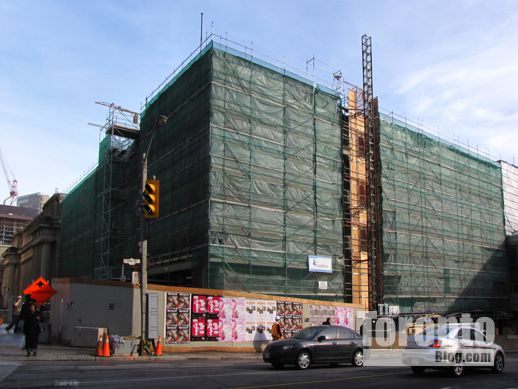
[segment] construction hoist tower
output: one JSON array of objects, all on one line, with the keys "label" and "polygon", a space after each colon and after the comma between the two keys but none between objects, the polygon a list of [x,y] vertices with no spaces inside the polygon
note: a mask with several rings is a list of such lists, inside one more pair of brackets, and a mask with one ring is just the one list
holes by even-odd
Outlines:
[{"label": "construction hoist tower", "polygon": [[121,167],[127,164],[133,151],[130,147],[139,135],[139,114],[135,112],[112,103],[95,102],[108,108],[108,114],[104,125],[98,125],[101,129],[101,139],[99,157],[99,170],[101,186],[97,194],[98,200],[96,204],[100,204],[100,230],[95,240],[97,249],[96,258],[96,265],[94,269],[94,278],[101,279],[119,279],[121,275],[113,273],[120,269],[114,258],[111,258],[112,254],[120,245],[124,244],[126,238],[119,227],[124,223],[120,219],[120,210],[125,202],[129,201],[127,191],[123,190],[122,173]]},{"label": "construction hoist tower", "polygon": [[367,242],[368,264],[369,292],[369,306],[370,310],[377,310],[377,304],[382,302],[382,273],[381,236],[381,196],[380,157],[379,146],[380,142],[379,133],[379,115],[377,98],[374,98],[373,93],[372,56],[372,45],[370,36],[362,35],[362,42],[363,87],[364,101],[364,113],[366,134],[367,138],[366,143],[366,155],[365,160],[366,164],[367,186]]}]

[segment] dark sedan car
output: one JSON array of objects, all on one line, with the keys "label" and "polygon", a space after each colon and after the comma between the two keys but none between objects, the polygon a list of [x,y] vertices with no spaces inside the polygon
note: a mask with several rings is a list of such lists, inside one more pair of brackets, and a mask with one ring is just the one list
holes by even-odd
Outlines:
[{"label": "dark sedan car", "polygon": [[364,357],[363,353],[362,336],[350,329],[339,326],[328,326],[321,326],[307,327],[295,335],[292,339],[275,341],[269,344],[265,349],[263,353],[263,360],[268,363],[272,364],[274,368],[281,368],[285,365],[294,365],[300,369],[306,369],[312,364],[321,364],[326,363],[334,365],[340,363],[352,363],[353,366],[359,367],[363,365]]}]

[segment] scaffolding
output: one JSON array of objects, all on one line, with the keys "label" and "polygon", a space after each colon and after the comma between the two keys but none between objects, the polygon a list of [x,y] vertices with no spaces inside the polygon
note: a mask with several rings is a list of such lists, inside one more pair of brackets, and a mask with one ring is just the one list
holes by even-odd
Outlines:
[{"label": "scaffolding", "polygon": [[504,247],[504,235],[501,171],[497,163],[454,145],[438,139],[392,116],[382,115],[380,122],[382,181],[382,211],[383,267],[384,303],[399,305],[401,312],[447,312],[473,309],[504,310],[508,299],[508,275]]},{"label": "scaffolding", "polygon": [[[252,290],[270,293],[281,291],[290,295],[318,296],[331,299],[344,299],[344,274],[336,258],[343,254],[342,240],[341,177],[342,160],[340,146],[340,100],[338,94],[307,81],[295,79],[283,69],[273,69],[255,62],[253,58],[228,50],[213,50],[213,69],[211,137],[211,182],[209,272],[211,287]],[[331,256],[339,271],[329,274],[308,272],[308,255]],[[319,280],[327,283],[327,290],[319,290]]]},{"label": "scaffolding", "polygon": [[88,275],[98,279],[118,279],[123,277],[121,263],[125,253],[131,253],[136,245],[130,238],[135,237],[136,231],[134,216],[136,203],[131,201],[135,193],[135,187],[132,183],[133,171],[136,161],[133,157],[135,149],[135,141],[139,135],[138,114],[114,104],[98,102],[96,103],[108,107],[108,112],[104,125],[99,125],[101,138],[97,166],[63,199],[61,220],[63,226],[60,243],[60,274],[69,276],[80,275]]},{"label": "scaffolding", "polygon": [[[255,58],[250,50],[239,51],[229,45],[210,41],[179,71],[175,73],[165,87],[149,99],[143,114],[142,138],[148,137],[154,118],[162,114],[170,117],[165,127],[154,131],[159,140],[153,144],[150,154],[149,171],[161,180],[161,217],[149,225],[150,275],[156,281],[187,284],[212,288],[242,290],[300,296],[318,296],[323,299],[344,301],[344,273],[342,223],[342,154],[340,142],[340,97],[338,93],[281,68]],[[334,270],[332,274],[308,272],[308,255],[331,256]]]},{"label": "scaffolding", "polygon": [[[120,220],[116,220],[117,210],[124,207],[128,200],[127,193],[124,188],[123,172],[128,170],[127,166],[133,153],[132,145],[139,135],[139,114],[111,103],[97,102],[97,104],[107,107],[108,111],[105,124],[100,131],[105,135],[100,145],[99,162],[102,186],[97,192],[98,204],[101,204],[100,217],[100,231],[95,243],[100,252],[94,256],[99,259],[94,269],[94,279],[113,279],[113,269],[119,270],[119,266],[115,266],[111,258],[112,253],[117,251],[125,242],[128,237],[123,233],[124,229],[117,225]],[[121,263],[120,258],[117,263]]]},{"label": "scaffolding", "polygon": [[[340,72],[333,72],[334,86],[330,88],[291,71],[281,63],[278,67],[260,59],[252,49],[210,36],[145,100],[138,137],[108,131],[100,146],[99,165],[63,202],[62,275],[89,275],[108,278],[122,258],[138,256],[136,203],[139,198],[139,159],[153,137],[148,158],[148,175],[155,175],[161,182],[160,218],[148,222],[149,281],[158,283],[271,293],[357,303],[372,309],[378,302],[400,306],[401,312],[444,312],[475,308],[504,309],[508,285],[504,246],[502,170],[497,163],[432,136],[393,116],[378,116],[377,102],[372,93],[372,57],[369,37],[363,37],[364,87],[359,89],[342,81]],[[333,273],[308,272],[309,255],[331,257]],[[162,115],[169,117],[165,125],[157,129],[155,120]]]},{"label": "scaffolding", "polygon": [[515,166],[504,161],[498,161],[502,170],[502,180],[504,204],[504,213],[505,217],[504,219],[506,235],[510,236],[518,234],[518,167]]},{"label": "scaffolding", "polygon": [[[138,159],[131,156],[142,154],[153,137],[148,159],[148,172],[161,180],[160,218],[148,223],[149,281],[167,284],[243,290],[343,301],[355,301],[369,307],[369,268],[367,259],[366,132],[365,93],[343,81],[338,71],[332,75],[338,86],[330,88],[291,71],[283,64],[276,66],[257,58],[251,49],[220,38],[220,43],[207,39],[147,99],[141,117],[141,129],[135,143],[126,132],[122,144],[116,133],[109,131],[100,146],[99,167],[69,195],[64,203],[64,224],[69,225],[81,218],[76,234],[84,239],[65,233],[63,246],[65,275],[89,274],[85,270],[92,267],[96,278],[113,278],[113,269],[123,257],[137,256],[134,204],[127,199],[137,198]],[[331,257],[333,274],[308,272],[308,255]],[[104,130],[113,129],[114,106],[108,105],[110,110]],[[169,117],[166,126],[157,129],[154,124],[161,114]],[[85,214],[90,205],[97,212]],[[115,196],[122,187],[123,198]],[[87,206],[74,206],[78,202]]]}]

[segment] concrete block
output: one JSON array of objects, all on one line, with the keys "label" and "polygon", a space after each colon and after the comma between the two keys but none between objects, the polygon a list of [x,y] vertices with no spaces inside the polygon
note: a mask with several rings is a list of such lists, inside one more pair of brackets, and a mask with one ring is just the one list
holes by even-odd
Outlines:
[{"label": "concrete block", "polygon": [[75,326],[73,328],[71,341],[70,345],[77,347],[86,347],[95,348],[97,344],[99,338],[104,332],[108,332],[106,328],[95,327],[91,327]]}]

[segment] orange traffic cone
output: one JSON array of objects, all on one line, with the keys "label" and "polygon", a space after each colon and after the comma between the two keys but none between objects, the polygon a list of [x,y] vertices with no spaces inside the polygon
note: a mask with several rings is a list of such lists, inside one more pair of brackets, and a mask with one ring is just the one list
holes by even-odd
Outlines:
[{"label": "orange traffic cone", "polygon": [[102,357],[103,355],[103,336],[101,335],[100,334],[99,339],[97,345],[97,355],[98,357]]},{"label": "orange traffic cone", "polygon": [[105,332],[105,341],[103,345],[102,356],[105,357],[110,357],[111,355],[110,350],[109,337]]},{"label": "orange traffic cone", "polygon": [[161,342],[161,338],[162,337],[158,336],[158,339],[155,351],[155,355],[157,356],[161,356],[163,355],[163,351]]}]

